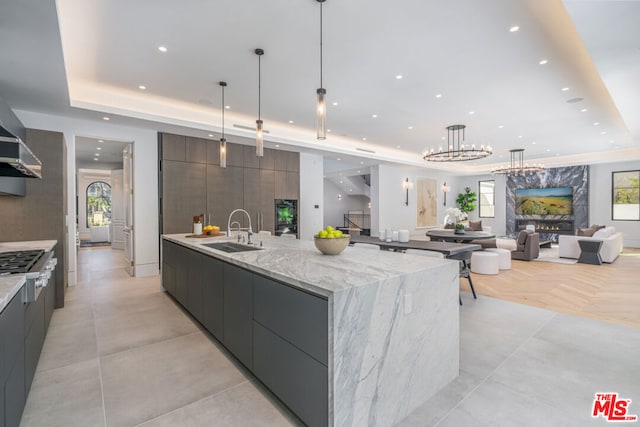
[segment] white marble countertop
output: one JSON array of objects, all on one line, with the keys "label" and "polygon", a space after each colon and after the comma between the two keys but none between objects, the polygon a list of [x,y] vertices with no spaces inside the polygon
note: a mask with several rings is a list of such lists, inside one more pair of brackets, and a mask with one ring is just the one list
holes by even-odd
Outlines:
[{"label": "white marble countertop", "polygon": [[204,246],[201,244],[229,240],[225,237],[197,238],[186,238],[184,234],[162,235],[165,239],[283,282],[327,297],[334,293],[357,287],[364,286],[408,274],[437,269],[444,264],[458,261],[445,260],[385,251],[375,251],[368,249],[348,247],[339,255],[334,256],[324,255],[316,249],[312,241],[266,237],[254,235],[254,243],[257,247],[263,241],[263,250],[232,253],[227,253]]},{"label": "white marble countertop", "polygon": [[0,252],[22,251],[27,250],[37,250],[41,249],[46,251],[50,251],[53,249],[57,242],[56,240],[40,240],[36,241],[27,241],[5,242],[0,242]]},{"label": "white marble countertop", "polygon": [[17,274],[19,275],[0,276],[0,312],[2,312],[6,306],[21,288],[26,280],[25,275],[21,274]]}]

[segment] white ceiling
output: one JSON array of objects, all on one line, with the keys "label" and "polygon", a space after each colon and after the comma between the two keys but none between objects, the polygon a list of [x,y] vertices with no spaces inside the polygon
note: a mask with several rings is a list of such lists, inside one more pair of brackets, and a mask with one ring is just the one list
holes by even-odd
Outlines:
[{"label": "white ceiling", "polygon": [[127,144],[126,142],[114,141],[79,136],[75,138],[76,167],[88,169],[123,169],[123,149]]},{"label": "white ceiling", "polygon": [[[315,140],[315,91],[319,84],[319,3],[313,0],[266,2],[257,0],[193,2],[104,0],[57,0],[57,15],[53,1],[5,0],[0,18],[0,68],[0,94],[13,108],[98,118],[108,114],[114,122],[156,128],[179,126],[203,137],[220,129],[220,80],[226,80],[227,133],[250,137],[252,133],[232,125],[252,127],[257,115],[257,46],[266,50],[262,60],[262,116],[271,140],[305,149],[320,150],[332,158],[366,159],[366,165],[385,160],[425,166],[421,151],[441,145],[447,124],[467,124],[467,143],[490,144],[496,154],[485,160],[443,166],[460,173],[482,173],[506,159],[510,148],[525,148],[525,158],[551,164],[570,164],[640,158],[640,70],[640,1],[528,0],[466,0],[444,1],[406,0],[400,3],[365,0],[327,0],[324,4],[324,85],[328,91],[330,137],[325,141]],[[584,98],[580,103],[567,103],[571,98]],[[167,46],[167,53],[158,52],[159,45]],[[508,30],[515,24],[521,28],[516,33]]]}]

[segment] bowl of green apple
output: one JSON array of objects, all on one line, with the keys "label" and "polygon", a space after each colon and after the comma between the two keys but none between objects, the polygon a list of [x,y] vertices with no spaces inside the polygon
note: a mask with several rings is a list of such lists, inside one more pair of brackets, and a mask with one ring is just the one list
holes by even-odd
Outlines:
[{"label": "bowl of green apple", "polygon": [[328,226],[324,229],[319,231],[314,237],[314,242],[317,249],[325,255],[339,255],[348,245],[351,237],[347,234],[343,234],[341,230],[335,230],[332,226]]}]

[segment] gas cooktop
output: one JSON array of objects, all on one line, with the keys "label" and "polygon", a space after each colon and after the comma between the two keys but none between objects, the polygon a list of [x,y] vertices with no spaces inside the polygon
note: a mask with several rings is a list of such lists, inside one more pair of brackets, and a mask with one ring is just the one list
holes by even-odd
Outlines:
[{"label": "gas cooktop", "polygon": [[5,252],[0,254],[0,275],[7,275],[12,274],[27,273],[43,254],[45,250],[27,250],[25,251]]}]

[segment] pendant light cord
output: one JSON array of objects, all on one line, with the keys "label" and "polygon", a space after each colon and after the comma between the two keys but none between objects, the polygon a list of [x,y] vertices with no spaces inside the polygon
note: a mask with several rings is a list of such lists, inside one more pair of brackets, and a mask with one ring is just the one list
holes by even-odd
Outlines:
[{"label": "pendant light cord", "polygon": [[225,105],[224,90],[224,86],[222,86],[222,139],[224,139],[225,121]]},{"label": "pendant light cord", "polygon": [[320,6],[320,87],[323,88],[323,4],[321,1]]},{"label": "pendant light cord", "polygon": [[258,84],[259,88],[258,97],[258,110],[259,112],[258,119],[261,120],[261,55],[258,55],[259,59],[259,75]]}]

